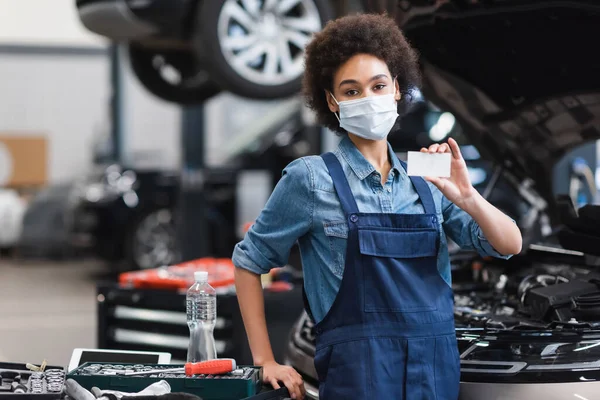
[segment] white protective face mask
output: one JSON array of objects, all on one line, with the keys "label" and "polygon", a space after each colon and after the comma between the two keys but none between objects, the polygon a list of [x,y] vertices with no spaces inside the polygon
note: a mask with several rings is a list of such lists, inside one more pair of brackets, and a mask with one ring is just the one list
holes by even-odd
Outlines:
[{"label": "white protective face mask", "polygon": [[370,96],[354,100],[344,101],[338,102],[330,92],[332,97],[339,107],[340,111],[338,117],[337,113],[334,113],[338,119],[342,128],[351,133],[368,140],[381,140],[386,138],[398,118],[397,106],[394,94]]}]

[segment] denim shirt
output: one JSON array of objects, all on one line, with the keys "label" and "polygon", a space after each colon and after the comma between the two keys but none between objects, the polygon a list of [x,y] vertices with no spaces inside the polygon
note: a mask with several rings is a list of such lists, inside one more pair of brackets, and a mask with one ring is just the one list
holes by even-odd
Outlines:
[{"label": "denim shirt", "polygon": [[[241,242],[235,246],[232,259],[235,266],[259,274],[269,273],[270,269],[286,265],[292,245],[298,242],[302,260],[305,289],[311,310],[316,321],[322,320],[332,305],[340,286],[344,270],[348,230],[346,219],[326,166],[320,156],[307,156],[296,160],[288,165],[264,208]],[[393,165],[384,186],[381,182],[381,176],[346,136],[334,153],[340,161],[361,213],[403,213],[408,214],[425,213],[418,194],[389,144],[389,155]],[[510,258],[497,253],[483,236],[479,226],[470,215],[445,198],[433,184],[428,183],[434,199],[439,226],[440,244],[437,262],[438,270],[445,282],[451,285],[451,272],[446,235],[462,248],[476,251],[480,254],[503,258]]]}]

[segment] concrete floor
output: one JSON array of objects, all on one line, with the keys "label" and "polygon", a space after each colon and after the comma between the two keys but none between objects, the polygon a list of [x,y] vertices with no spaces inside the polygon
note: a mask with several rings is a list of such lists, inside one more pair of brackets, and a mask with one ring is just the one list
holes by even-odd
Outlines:
[{"label": "concrete floor", "polygon": [[102,263],[95,261],[78,261],[60,262],[32,261],[0,260],[0,338],[0,361],[39,363],[46,359],[49,365],[67,366],[73,349],[79,347],[96,348],[96,310],[95,285],[97,280],[105,277],[108,268]]}]

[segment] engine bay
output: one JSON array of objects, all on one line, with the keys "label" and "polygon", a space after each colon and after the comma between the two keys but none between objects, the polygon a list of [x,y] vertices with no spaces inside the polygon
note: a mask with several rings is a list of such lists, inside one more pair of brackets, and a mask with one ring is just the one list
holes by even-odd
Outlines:
[{"label": "engine bay", "polygon": [[[508,267],[493,260],[471,261],[468,269],[470,273],[469,280],[453,284],[455,306],[454,311],[457,327],[510,330],[515,328],[550,329],[558,324],[567,323],[572,325],[600,326],[600,273],[595,271],[595,267],[587,263],[582,255],[556,248],[538,246],[537,251],[527,259],[510,263]],[[551,257],[556,251],[560,251],[559,256],[571,258],[570,262],[552,263],[542,259]],[[466,278],[463,264],[461,275],[455,274]],[[543,261],[535,261],[538,257]]]}]

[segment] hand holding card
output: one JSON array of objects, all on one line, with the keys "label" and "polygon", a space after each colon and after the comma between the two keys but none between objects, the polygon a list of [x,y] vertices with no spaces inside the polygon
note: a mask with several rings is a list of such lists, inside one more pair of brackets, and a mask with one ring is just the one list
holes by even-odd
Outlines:
[{"label": "hand holding card", "polygon": [[437,187],[447,199],[463,209],[474,195],[476,191],[471,184],[466,163],[461,154],[460,148],[455,140],[450,138],[447,143],[438,144],[434,144],[427,148],[422,148],[420,152],[413,154],[409,153],[407,161],[407,173],[410,175],[422,176]]}]

